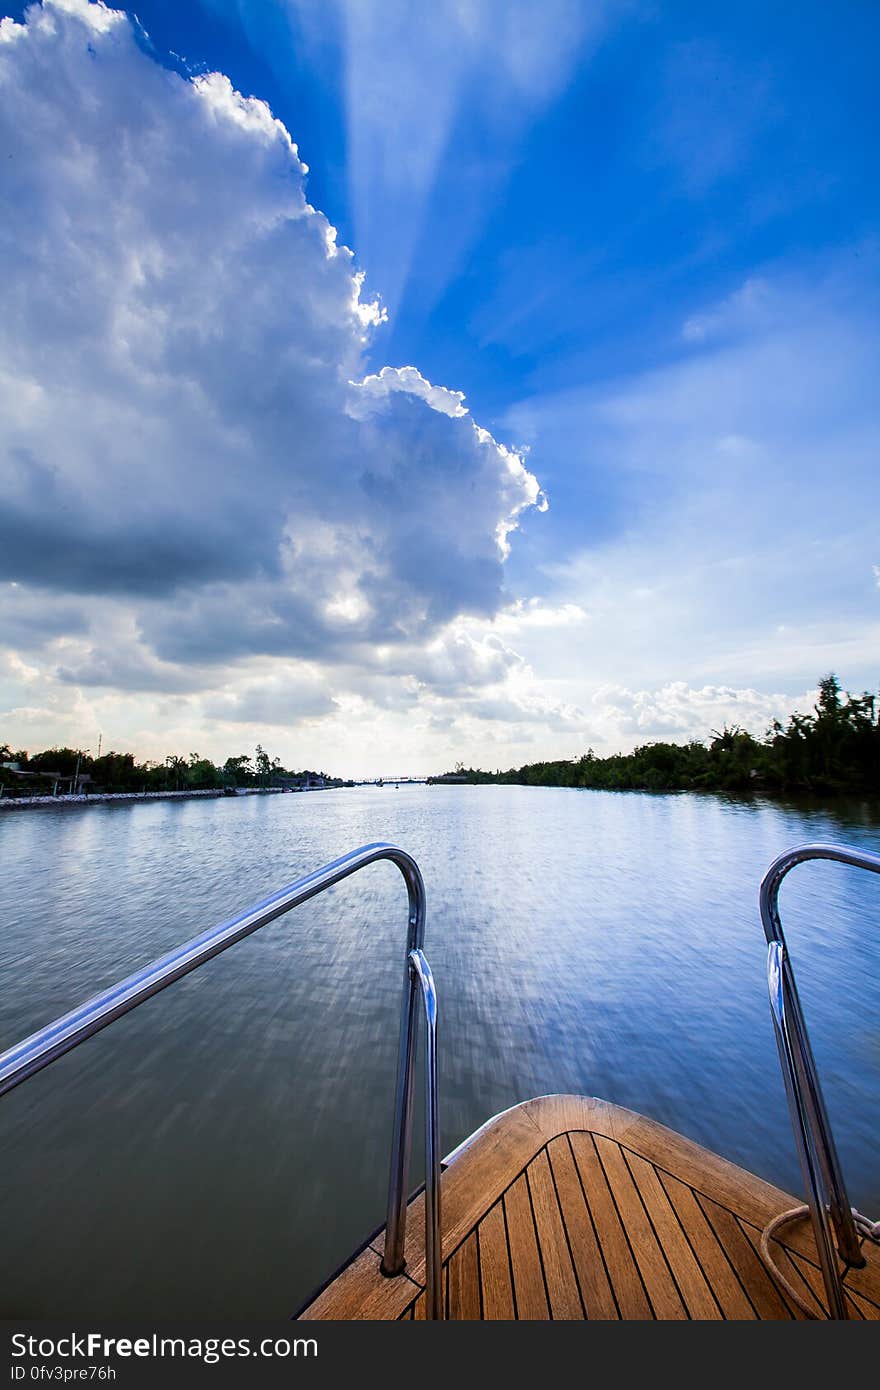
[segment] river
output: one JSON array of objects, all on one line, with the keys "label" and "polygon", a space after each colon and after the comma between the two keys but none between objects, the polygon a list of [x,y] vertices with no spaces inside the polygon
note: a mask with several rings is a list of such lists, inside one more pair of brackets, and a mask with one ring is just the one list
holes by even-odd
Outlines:
[{"label": "river", "polygon": [[[801,1187],[767,1003],[757,889],[765,868],[781,850],[806,840],[833,840],[875,850],[880,846],[880,808],[856,801],[823,806],[681,793],[659,795],[510,787],[390,786],[199,802],[124,804],[7,813],[0,821],[0,1050],[152,958],[348,849],[376,839],[393,840],[417,857],[426,879],[429,909],[426,943],[440,998],[441,1117],[444,1153],[494,1113],[522,1099],[556,1090],[598,1095],[650,1115],[793,1192]],[[406,914],[403,882],[393,865],[375,865],[259,932],[119,1021],[0,1101],[0,1218],[5,1254],[0,1316],[288,1316],[383,1217]],[[782,887],[783,919],[852,1199],[867,1214],[880,1215],[880,880],[827,862],[798,867]]]}]

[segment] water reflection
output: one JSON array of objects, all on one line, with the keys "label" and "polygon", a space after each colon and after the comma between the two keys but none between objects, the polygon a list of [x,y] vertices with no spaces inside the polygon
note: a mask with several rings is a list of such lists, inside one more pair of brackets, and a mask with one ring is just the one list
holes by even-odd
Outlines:
[{"label": "water reflection", "polygon": [[[877,850],[880,818],[868,803],[811,804],[684,794],[672,796],[509,788],[401,788],[203,802],[124,805],[3,815],[0,1039],[4,1047],[148,959],[345,850],[377,838],[394,839],[419,859],[429,892],[427,945],[441,1000],[441,1120],[447,1150],[494,1112],[529,1096],[560,1090],[597,1094],[652,1115],[787,1188],[800,1187],[765,993],[756,885],[779,850],[808,839],[835,839]],[[4,1177],[0,1205],[7,1255],[2,1312],[10,1315],[281,1315],[289,1313],[382,1216],[406,905],[397,868],[379,864],[268,927],[153,1000],[3,1100],[0,1111]],[[880,1099],[880,898],[875,880],[839,865],[811,864],[797,869],[782,888],[782,910],[852,1197],[868,1213],[880,1209],[880,1177],[873,1122]]]}]

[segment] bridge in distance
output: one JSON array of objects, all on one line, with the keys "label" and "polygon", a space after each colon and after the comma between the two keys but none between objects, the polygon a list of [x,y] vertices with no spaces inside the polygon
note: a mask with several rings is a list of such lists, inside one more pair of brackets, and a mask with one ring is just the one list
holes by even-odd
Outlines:
[{"label": "bridge in distance", "polygon": [[390,785],[397,786],[427,784],[428,776],[407,776],[403,777],[385,776],[372,779],[358,779],[356,784],[366,786],[385,786]]},{"label": "bridge in distance", "polygon": [[418,785],[432,783],[442,784],[455,783],[465,783],[470,780],[467,775],[451,774],[429,776],[381,777],[373,779],[358,779],[356,785],[369,786],[389,786]]}]

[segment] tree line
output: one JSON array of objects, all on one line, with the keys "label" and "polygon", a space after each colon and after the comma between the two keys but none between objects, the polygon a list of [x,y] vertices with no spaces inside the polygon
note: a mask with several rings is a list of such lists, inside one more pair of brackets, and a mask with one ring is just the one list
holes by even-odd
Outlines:
[{"label": "tree line", "polygon": [[[657,741],[641,745],[630,753],[600,757],[591,749],[576,759],[537,762],[495,773],[459,765],[446,777],[470,782],[625,790],[749,790],[775,793],[806,792],[823,795],[847,792],[880,793],[880,721],[877,697],[868,692],[856,696],[844,691],[833,672],[820,680],[818,698],[811,714],[792,713],[785,724],[775,719],[761,739],[734,725],[713,733],[711,740],[676,743]],[[228,757],[221,766],[192,752],[188,758],[172,754],[163,761],[137,762],[133,754],[111,751],[98,758],[78,749],[55,747],[32,755],[0,744],[0,781],[5,795],[51,792],[56,777],[69,785],[78,774],[90,791],[182,791],[278,785],[280,778],[323,779],[325,786],[354,785],[350,781],[307,770],[292,773],[258,744],[255,753]],[[37,775],[17,779],[2,763],[16,763],[18,771]]]},{"label": "tree line", "polygon": [[880,726],[876,697],[868,692],[855,696],[843,691],[835,673],[820,679],[818,698],[811,714],[792,713],[785,724],[775,719],[761,739],[736,726],[725,727],[707,742],[695,740],[682,744],[661,741],[646,743],[625,754],[600,757],[591,749],[577,759],[538,762],[495,774],[457,764],[453,777],[465,776],[469,782],[627,790],[747,790],[781,793],[803,792],[825,795],[848,792],[880,793]]},{"label": "tree line", "polygon": [[[0,779],[4,795],[27,795],[51,793],[58,781],[68,790],[75,781],[90,792],[142,792],[203,790],[277,785],[281,778],[313,779],[322,778],[326,786],[344,786],[343,780],[309,770],[290,772],[258,745],[253,755],[245,754],[228,757],[223,764],[216,764],[194,752],[187,757],[170,754],[162,761],[137,762],[132,753],[109,752],[95,758],[87,751],[66,747],[54,747],[34,754],[22,749],[14,751],[7,743],[0,746]],[[31,775],[16,778],[15,772]],[[2,764],[15,764],[14,768],[4,768]]]}]

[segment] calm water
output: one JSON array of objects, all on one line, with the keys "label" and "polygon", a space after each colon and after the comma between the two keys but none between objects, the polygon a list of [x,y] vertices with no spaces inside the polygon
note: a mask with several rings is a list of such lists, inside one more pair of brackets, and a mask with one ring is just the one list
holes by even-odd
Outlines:
[{"label": "calm water", "polygon": [[[430,897],[426,946],[441,992],[441,1117],[445,1152],[498,1109],[551,1090],[595,1094],[644,1112],[794,1191],[800,1186],[765,994],[763,938],[756,907],[758,879],[778,851],[806,839],[833,839],[877,850],[879,814],[861,803],[815,808],[685,794],[657,796],[517,788],[347,789],[310,795],[5,813],[0,820],[0,1047],[6,1047],[132,969],[345,850],[375,839],[394,839],[420,860]],[[406,898],[397,869],[380,864],[275,923],[152,1000],[5,1098],[0,1105],[0,1223],[4,1246],[2,1316],[145,1315],[288,1315],[383,1216]],[[782,889],[783,915],[853,1201],[869,1214],[880,1214],[876,1117],[880,1110],[880,883],[841,865],[802,865]]]}]

